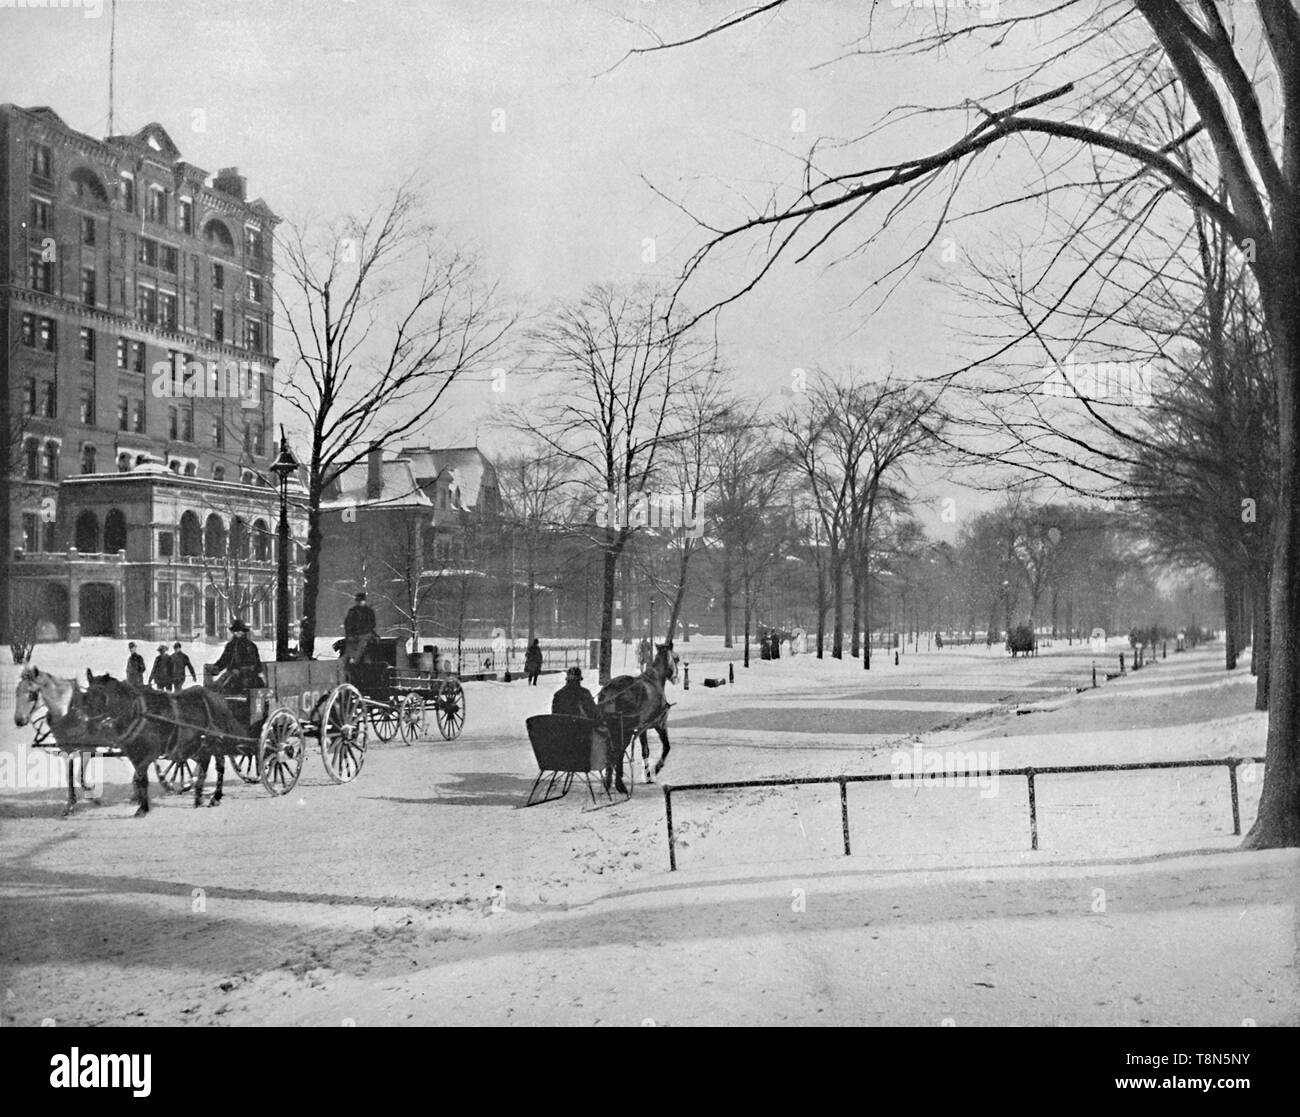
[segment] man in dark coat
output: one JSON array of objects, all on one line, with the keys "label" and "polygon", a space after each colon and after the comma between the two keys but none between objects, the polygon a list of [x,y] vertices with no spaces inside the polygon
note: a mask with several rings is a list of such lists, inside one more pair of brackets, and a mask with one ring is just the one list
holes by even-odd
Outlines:
[{"label": "man in dark coat", "polygon": [[529,685],[535,686],[543,665],[543,656],[538,639],[534,638],[526,652],[524,660],[524,669]]},{"label": "man in dark coat", "polygon": [[375,637],[376,618],[374,612],[367,604],[367,596],[365,592],[360,592],[355,595],[355,603],[346,614],[344,623],[345,637],[345,648],[344,653],[345,663],[350,665],[361,661],[368,645]]},{"label": "man in dark coat", "polygon": [[187,671],[192,680],[197,684],[197,677],[191,660],[183,650],[180,642],[174,642],[172,653],[170,657],[172,682],[173,689],[178,691],[184,688],[185,682],[185,675]]},{"label": "man in dark coat", "polygon": [[131,685],[138,686],[144,686],[144,674],[146,666],[144,658],[138,653],[136,643],[132,642],[128,644],[129,654],[126,666],[126,682]]},{"label": "man in dark coat", "polygon": [[261,675],[261,662],[258,650],[250,638],[248,627],[237,617],[230,625],[231,637],[214,667],[217,687],[225,693],[236,693],[246,691],[249,687],[264,685]]},{"label": "man in dark coat", "polygon": [[148,686],[164,691],[171,689],[171,662],[165,644],[159,644],[157,650],[157,654],[148,679]]},{"label": "man in dark coat", "polygon": [[553,695],[551,714],[567,715],[585,718],[593,722],[597,721],[598,713],[594,698],[589,690],[582,685],[582,672],[577,666],[568,668],[565,685]]}]

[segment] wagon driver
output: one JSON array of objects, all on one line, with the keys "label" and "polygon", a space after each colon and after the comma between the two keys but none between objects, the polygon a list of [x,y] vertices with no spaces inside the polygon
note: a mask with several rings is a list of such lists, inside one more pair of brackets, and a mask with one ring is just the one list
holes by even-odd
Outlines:
[{"label": "wagon driver", "polygon": [[218,660],[213,666],[217,673],[215,681],[219,690],[224,693],[243,693],[251,687],[264,685],[262,678],[262,665],[257,647],[250,638],[248,628],[238,617],[230,623],[231,637]]}]

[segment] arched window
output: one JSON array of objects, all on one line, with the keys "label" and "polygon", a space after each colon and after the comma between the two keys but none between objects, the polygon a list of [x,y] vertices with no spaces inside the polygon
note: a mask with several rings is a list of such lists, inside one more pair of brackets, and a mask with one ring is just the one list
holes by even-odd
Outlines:
[{"label": "arched window", "polygon": [[259,561],[270,561],[270,543],[271,537],[267,522],[259,518],[254,523],[254,534],[253,538],[255,558]]},{"label": "arched window", "polygon": [[123,473],[130,471],[131,467],[131,459],[129,453],[118,453],[117,460],[117,468],[118,472]]},{"label": "arched window", "polygon": [[247,524],[243,517],[237,516],[233,519],[231,528],[230,549],[231,554],[241,559],[248,559],[250,554],[250,542]]},{"label": "arched window", "polygon": [[96,447],[92,444],[88,443],[82,447],[81,468],[81,474],[93,474],[96,470]]},{"label": "arched window", "polygon": [[213,465],[213,479],[217,481],[224,481],[225,477],[225,470],[224,466],[218,465]]},{"label": "arched window", "polygon": [[79,552],[94,554],[100,551],[98,518],[93,511],[85,510],[78,515],[75,524],[75,547]]},{"label": "arched window", "polygon": [[186,511],[182,516],[180,522],[180,553],[182,557],[199,557],[202,553],[202,535],[199,518],[193,511]]},{"label": "arched window", "polygon": [[58,480],[58,469],[59,447],[57,443],[50,441],[45,444],[44,455],[44,477],[48,480]]},{"label": "arched window", "polygon": [[89,169],[82,167],[78,167],[70,173],[69,178],[74,196],[84,205],[94,207],[107,206],[108,202],[107,192],[100,179]]},{"label": "arched window", "polygon": [[204,239],[209,245],[223,252],[234,253],[234,243],[232,235],[224,223],[217,219],[213,218],[206,223],[203,228]]},{"label": "arched window", "polygon": [[252,470],[245,469],[241,471],[241,483],[247,485],[254,485],[256,482],[256,477]]},{"label": "arched window", "polygon": [[184,471],[184,475],[190,477],[196,476],[197,470],[197,465],[193,462],[185,463]]},{"label": "arched window", "polygon": [[125,516],[119,509],[112,509],[105,516],[103,542],[104,552],[110,554],[125,550],[127,546],[127,529]]},{"label": "arched window", "polygon": [[207,519],[204,529],[203,553],[207,557],[222,557],[226,552],[226,532],[223,520],[215,513],[211,513]]}]

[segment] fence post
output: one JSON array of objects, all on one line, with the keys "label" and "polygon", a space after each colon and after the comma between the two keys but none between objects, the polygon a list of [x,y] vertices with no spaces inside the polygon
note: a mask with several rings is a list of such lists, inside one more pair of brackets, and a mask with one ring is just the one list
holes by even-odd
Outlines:
[{"label": "fence post", "polygon": [[1234,760],[1228,763],[1230,778],[1230,784],[1233,820],[1233,834],[1238,837],[1241,833],[1237,773],[1238,761]]},{"label": "fence post", "polygon": [[734,685],[735,680],[734,669],[734,663],[729,663],[729,671],[728,678],[729,684]]},{"label": "fence post", "polygon": [[689,669],[689,663],[685,663],[684,667],[683,690],[690,690]]},{"label": "fence post", "polygon": [[1119,655],[1119,663],[1120,673],[1123,674],[1125,673],[1125,655],[1121,652]]},{"label": "fence post", "polygon": [[663,787],[668,838],[669,843],[670,871],[676,871],[675,848],[675,836],[673,824],[671,805],[671,787],[665,783]]},{"label": "fence post", "polygon": [[1097,684],[1096,671],[1095,660],[1092,666],[1092,687],[1096,688]]},{"label": "fence post", "polygon": [[1031,850],[1038,851],[1038,838],[1036,804],[1035,783],[1035,773],[1033,768],[1028,768],[1026,771],[1031,832]]},{"label": "fence post", "polygon": [[840,790],[841,817],[845,857],[850,855],[850,842],[849,819],[847,805],[847,782],[842,777],[839,781]]}]

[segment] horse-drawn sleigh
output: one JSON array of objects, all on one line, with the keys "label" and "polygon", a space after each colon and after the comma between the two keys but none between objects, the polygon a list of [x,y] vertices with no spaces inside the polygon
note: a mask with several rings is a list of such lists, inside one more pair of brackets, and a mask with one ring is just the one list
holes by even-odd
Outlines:
[{"label": "horse-drawn sleigh", "polygon": [[[649,759],[648,732],[655,729],[663,748],[652,772],[661,772],[670,750],[666,719],[672,704],[666,700],[665,685],[676,680],[679,660],[670,641],[656,646],[654,658],[640,675],[616,677],[602,687],[596,699],[596,720],[559,714],[535,715],[525,722],[539,770],[524,806],[530,806],[566,795],[575,775],[583,774],[594,803],[590,774],[599,770],[607,797],[612,780],[615,789],[626,796],[631,793],[624,782],[624,762],[634,763],[635,742],[640,739],[645,782],[653,782]],[[541,798],[533,799],[538,788],[549,772],[551,778]],[[563,777],[559,796],[551,795],[559,777]],[[635,777],[630,767],[628,775],[634,787]]]}]

